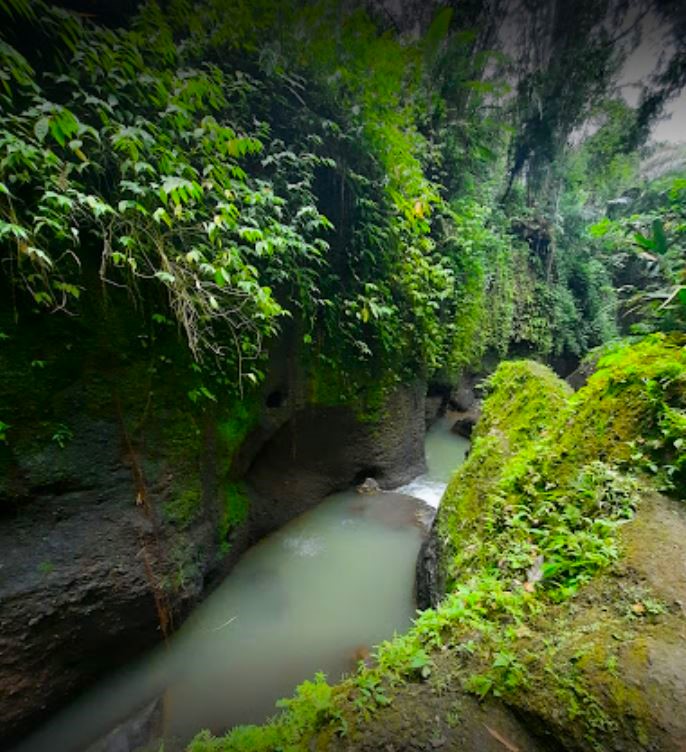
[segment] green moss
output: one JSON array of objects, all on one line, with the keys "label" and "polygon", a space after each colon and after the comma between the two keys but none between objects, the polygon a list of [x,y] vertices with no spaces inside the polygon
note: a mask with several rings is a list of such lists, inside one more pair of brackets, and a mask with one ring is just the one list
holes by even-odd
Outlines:
[{"label": "green moss", "polygon": [[[672,486],[680,489],[682,467],[678,449],[686,441],[681,420],[686,402],[686,352],[680,339],[655,336],[635,345],[619,345],[601,359],[596,373],[576,396],[544,366],[527,361],[502,364],[490,381],[483,417],[476,431],[472,453],[448,487],[439,516],[439,528],[444,545],[444,561],[449,582],[458,580],[462,572],[477,567],[502,572],[523,583],[538,557],[544,556],[543,583],[558,589],[560,598],[618,557],[614,536],[615,522],[630,516],[636,500],[636,486],[620,472],[631,466],[636,470],[651,464],[657,472],[670,473]],[[597,509],[605,510],[600,520]]]},{"label": "green moss", "polygon": [[54,563],[50,561],[42,561],[38,566],[38,570],[41,574],[45,575],[49,575],[54,571],[55,567]]},{"label": "green moss", "polygon": [[182,403],[177,407],[170,407],[165,409],[156,431],[157,444],[152,448],[155,454],[164,456],[176,470],[183,469],[191,470],[197,474],[199,457],[202,450],[202,434],[192,410]]},{"label": "green moss", "polygon": [[173,498],[163,504],[163,512],[166,520],[182,528],[188,527],[197,517],[202,508],[202,493],[198,482],[194,487],[183,490],[176,493]]},{"label": "green moss", "polygon": [[218,432],[224,444],[223,450],[227,457],[232,457],[240,447],[247,435],[255,426],[260,417],[261,404],[257,394],[253,392],[242,398],[233,399],[223,411],[218,424]]},{"label": "green moss", "polygon": [[476,437],[501,431],[514,451],[524,448],[526,442],[537,438],[558,420],[561,412],[565,410],[572,391],[568,385],[557,377],[545,365],[532,361],[509,361],[502,364],[487,382],[488,398],[484,406],[483,417],[477,428]]},{"label": "green moss", "polygon": [[228,537],[232,530],[244,522],[247,518],[249,507],[249,501],[244,488],[241,483],[231,483],[226,486],[224,495],[223,504],[218,525],[218,537],[222,553],[227,553],[230,545],[228,541]]},{"label": "green moss", "polygon": [[380,420],[386,407],[387,398],[399,382],[398,376],[390,369],[379,369],[367,364],[343,368],[340,361],[321,356],[313,359],[307,364],[308,383],[308,401],[313,404],[327,407],[350,406],[355,412],[357,419],[362,422],[376,422]]},{"label": "green moss", "polygon": [[635,344],[619,343],[605,350],[597,365],[597,369],[588,382],[572,399],[572,419],[559,427],[552,441],[560,446],[551,456],[554,472],[565,474],[592,458],[599,458],[609,462],[642,467],[658,475],[661,486],[681,497],[686,496],[686,404],[686,336],[655,334]]}]

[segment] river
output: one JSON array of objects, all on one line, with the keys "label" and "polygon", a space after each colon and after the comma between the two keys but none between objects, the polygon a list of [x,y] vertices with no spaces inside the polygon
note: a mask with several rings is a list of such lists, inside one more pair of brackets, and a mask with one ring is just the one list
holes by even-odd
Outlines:
[{"label": "river", "polygon": [[353,490],[336,494],[249,549],[226,580],[193,613],[166,647],[156,648],[114,676],[106,677],[16,748],[15,752],[82,752],[124,720],[157,698],[156,715],[168,750],[182,747],[200,729],[209,728],[216,733],[238,723],[260,723],[275,712],[275,700],[291,694],[296,684],[322,670],[332,682],[355,668],[356,659],[381,641],[408,628],[415,613],[413,586],[416,557],[432,513],[426,505],[436,508],[449,477],[464,459],[469,442],[451,433],[449,416],[438,421],[426,435],[427,473],[392,493],[360,494]]}]

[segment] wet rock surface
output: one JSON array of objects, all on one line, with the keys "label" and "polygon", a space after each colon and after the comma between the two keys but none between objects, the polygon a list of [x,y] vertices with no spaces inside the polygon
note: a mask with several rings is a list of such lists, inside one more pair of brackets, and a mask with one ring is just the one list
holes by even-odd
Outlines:
[{"label": "wet rock surface", "polygon": [[435,519],[429,535],[422,545],[417,560],[415,585],[417,606],[420,610],[436,607],[444,593],[444,582],[442,577],[439,557],[440,549]]},{"label": "wet rock surface", "polygon": [[163,720],[163,700],[160,698],[155,700],[129,719],[115,728],[105,737],[89,747],[85,752],[134,752],[143,748],[153,740],[159,738],[162,730]]},{"label": "wet rock surface", "polygon": [[585,359],[565,379],[570,386],[576,391],[584,387],[597,368],[598,357]]},{"label": "wet rock surface", "polygon": [[290,420],[279,429],[256,456],[245,477],[253,492],[254,502],[251,509],[251,523],[254,534],[260,535],[277,528],[297,513],[304,511],[332,492],[344,489],[369,477],[374,479],[381,488],[394,488],[411,480],[425,470],[424,447],[424,384],[418,384],[413,387],[402,387],[390,396],[378,419],[362,421],[351,407],[322,407],[308,406],[296,411]]},{"label": "wet rock surface", "polygon": [[449,413],[454,421],[452,431],[465,438],[470,438],[473,430],[480,417],[481,405],[481,387],[482,377],[468,374],[461,377],[459,382],[450,393],[448,403]]},{"label": "wet rock surface", "polygon": [[[3,720],[0,737],[7,742],[32,728],[34,719],[44,716],[100,674],[118,666],[162,638],[161,621],[170,620],[165,626],[170,631],[202,593],[205,578],[215,565],[216,534],[210,513],[201,513],[195,523],[182,532],[161,520],[157,512],[173,488],[167,471],[149,478],[146,504],[140,503],[129,456],[123,451],[117,426],[106,422],[80,418],[77,435],[56,468],[68,471],[59,484],[49,485],[50,457],[37,452],[22,465],[22,478],[28,499],[20,505],[18,513],[0,519],[0,716]],[[180,566],[185,568],[183,587],[173,586]]]}]

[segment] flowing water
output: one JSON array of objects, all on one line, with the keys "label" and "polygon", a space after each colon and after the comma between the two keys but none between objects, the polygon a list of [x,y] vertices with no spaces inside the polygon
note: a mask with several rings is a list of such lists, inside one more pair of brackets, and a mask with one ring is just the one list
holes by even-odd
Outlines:
[{"label": "flowing water", "polygon": [[425,448],[427,463],[427,472],[406,485],[395,490],[399,493],[406,494],[421,499],[431,506],[437,508],[447,484],[455,470],[463,463],[470,444],[468,440],[450,431],[457,417],[449,412],[431,427],[426,435]]},{"label": "flowing water", "polygon": [[415,562],[426,528],[419,519],[426,518],[426,504],[436,507],[450,474],[462,461],[469,442],[450,433],[450,418],[445,418],[430,429],[426,443],[428,473],[394,493],[362,495],[353,490],[333,495],[318,506],[260,542],[244,555],[229,577],[193,613],[167,648],[159,648],[114,677],[107,678],[20,746],[15,752],[79,752],[151,701],[160,698],[163,732],[169,749],[188,741],[202,727],[218,732],[238,723],[260,722],[275,712],[275,700],[291,694],[295,685],[323,670],[332,681],[355,668],[356,660],[370,648],[409,626],[415,608],[413,592]]}]

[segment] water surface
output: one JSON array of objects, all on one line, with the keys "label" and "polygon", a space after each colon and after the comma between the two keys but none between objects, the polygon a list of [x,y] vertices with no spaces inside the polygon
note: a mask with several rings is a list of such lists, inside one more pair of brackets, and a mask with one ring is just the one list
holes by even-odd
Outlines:
[{"label": "water surface", "polygon": [[396,491],[421,499],[434,508],[437,508],[448,482],[455,471],[463,462],[470,445],[468,440],[452,432],[452,428],[457,416],[449,410],[445,415],[438,419],[427,432],[425,443],[425,447],[427,463],[427,472]]}]

